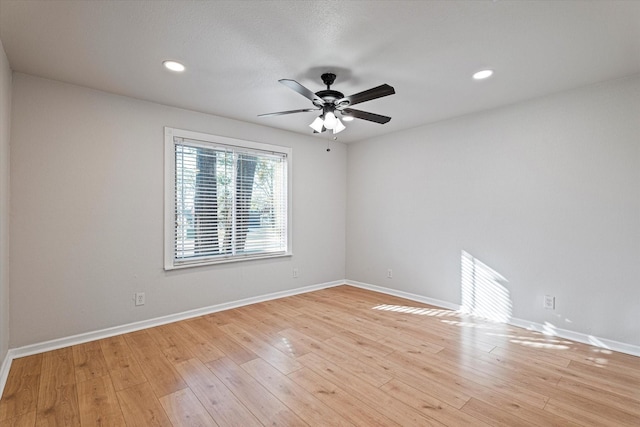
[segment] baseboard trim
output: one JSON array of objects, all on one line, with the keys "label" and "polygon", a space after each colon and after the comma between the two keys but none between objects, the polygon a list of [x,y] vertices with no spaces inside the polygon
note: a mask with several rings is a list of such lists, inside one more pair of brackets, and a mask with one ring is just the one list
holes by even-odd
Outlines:
[{"label": "baseboard trim", "polygon": [[296,288],[291,290],[281,291],[210,306],[146,320],[90,332],[70,336],[24,346],[9,350],[0,368],[0,397],[3,392],[11,365],[14,359],[93,341],[114,336],[128,333],[209,314],[257,303],[333,287],[345,284],[343,280]]},{"label": "baseboard trim", "polygon": [[[118,335],[132,332],[217,312],[257,303],[315,291],[341,285],[348,285],[431,305],[442,308],[455,311],[459,311],[461,307],[457,304],[424,296],[366,283],[350,280],[340,280],[307,286],[285,291],[281,291],[210,306],[142,321],[52,340],[16,348],[9,349],[0,367],[0,397],[4,390],[12,362],[14,359]],[[555,328],[551,330],[543,325],[535,322],[513,318],[507,324],[579,342],[614,351],[640,357],[640,346],[615,341],[569,330]]]},{"label": "baseboard trim", "polygon": [[3,394],[4,388],[7,380],[12,361],[14,358],[12,354],[12,350],[9,349],[2,362],[0,366],[0,398]]},{"label": "baseboard trim", "polygon": [[640,357],[640,346],[620,342],[573,331],[559,328],[553,328],[534,322],[515,318],[511,318],[508,324],[530,330],[542,333],[549,336],[555,336],[579,342],[612,351],[628,354],[633,356]]},{"label": "baseboard trim", "polygon": [[[546,335],[559,337],[609,350],[640,357],[640,346],[620,342],[569,330],[557,328],[550,328],[544,325],[531,321],[515,318],[511,318],[507,324],[542,333]],[[461,309],[460,305],[398,290],[345,279],[345,284],[414,301],[420,302],[447,309],[457,311]]]},{"label": "baseboard trim", "polygon": [[348,285],[390,295],[407,299],[414,301],[436,306],[442,308],[455,311],[460,310],[460,305],[445,301],[427,297],[398,290],[379,286],[351,280],[345,280],[344,283]]}]

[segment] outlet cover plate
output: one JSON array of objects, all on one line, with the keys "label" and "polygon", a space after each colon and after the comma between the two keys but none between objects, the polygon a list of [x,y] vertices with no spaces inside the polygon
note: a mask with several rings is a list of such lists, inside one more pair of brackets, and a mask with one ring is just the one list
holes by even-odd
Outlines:
[{"label": "outlet cover plate", "polygon": [[137,292],[134,297],[136,306],[141,306],[145,304],[145,293],[143,292]]},{"label": "outlet cover plate", "polygon": [[545,295],[544,298],[543,307],[546,309],[550,310],[554,310],[555,308],[555,297],[550,295]]}]

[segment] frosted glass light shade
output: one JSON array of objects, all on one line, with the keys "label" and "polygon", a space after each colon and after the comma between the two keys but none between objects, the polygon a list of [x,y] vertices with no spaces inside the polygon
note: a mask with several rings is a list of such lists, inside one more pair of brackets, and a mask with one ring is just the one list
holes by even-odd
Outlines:
[{"label": "frosted glass light shade", "polygon": [[323,124],[323,120],[321,117],[317,117],[309,126],[315,131],[318,133],[322,132]]},{"label": "frosted glass light shade", "polygon": [[333,129],[333,134],[336,134],[346,129],[346,128],[340,120],[341,119],[336,118],[336,123]]},{"label": "frosted glass light shade", "polygon": [[334,129],[338,120],[333,112],[330,111],[325,114],[324,124],[325,128],[330,129]]}]

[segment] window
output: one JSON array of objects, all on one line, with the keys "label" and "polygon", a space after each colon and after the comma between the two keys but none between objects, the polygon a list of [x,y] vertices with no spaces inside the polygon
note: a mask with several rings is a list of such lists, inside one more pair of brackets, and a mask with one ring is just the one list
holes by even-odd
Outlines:
[{"label": "window", "polygon": [[290,255],[290,186],[291,148],[282,147],[169,128],[165,128],[165,270],[198,265],[279,256]]}]

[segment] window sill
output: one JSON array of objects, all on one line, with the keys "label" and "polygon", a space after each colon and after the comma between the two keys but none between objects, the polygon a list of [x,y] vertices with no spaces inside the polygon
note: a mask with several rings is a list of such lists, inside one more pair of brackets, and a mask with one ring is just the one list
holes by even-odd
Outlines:
[{"label": "window sill", "polygon": [[236,257],[232,258],[216,259],[202,260],[186,261],[173,264],[165,265],[163,270],[168,271],[196,267],[239,262],[244,262],[248,261],[269,259],[286,257],[290,257],[294,254],[291,252],[286,252],[286,253],[251,255]]}]

